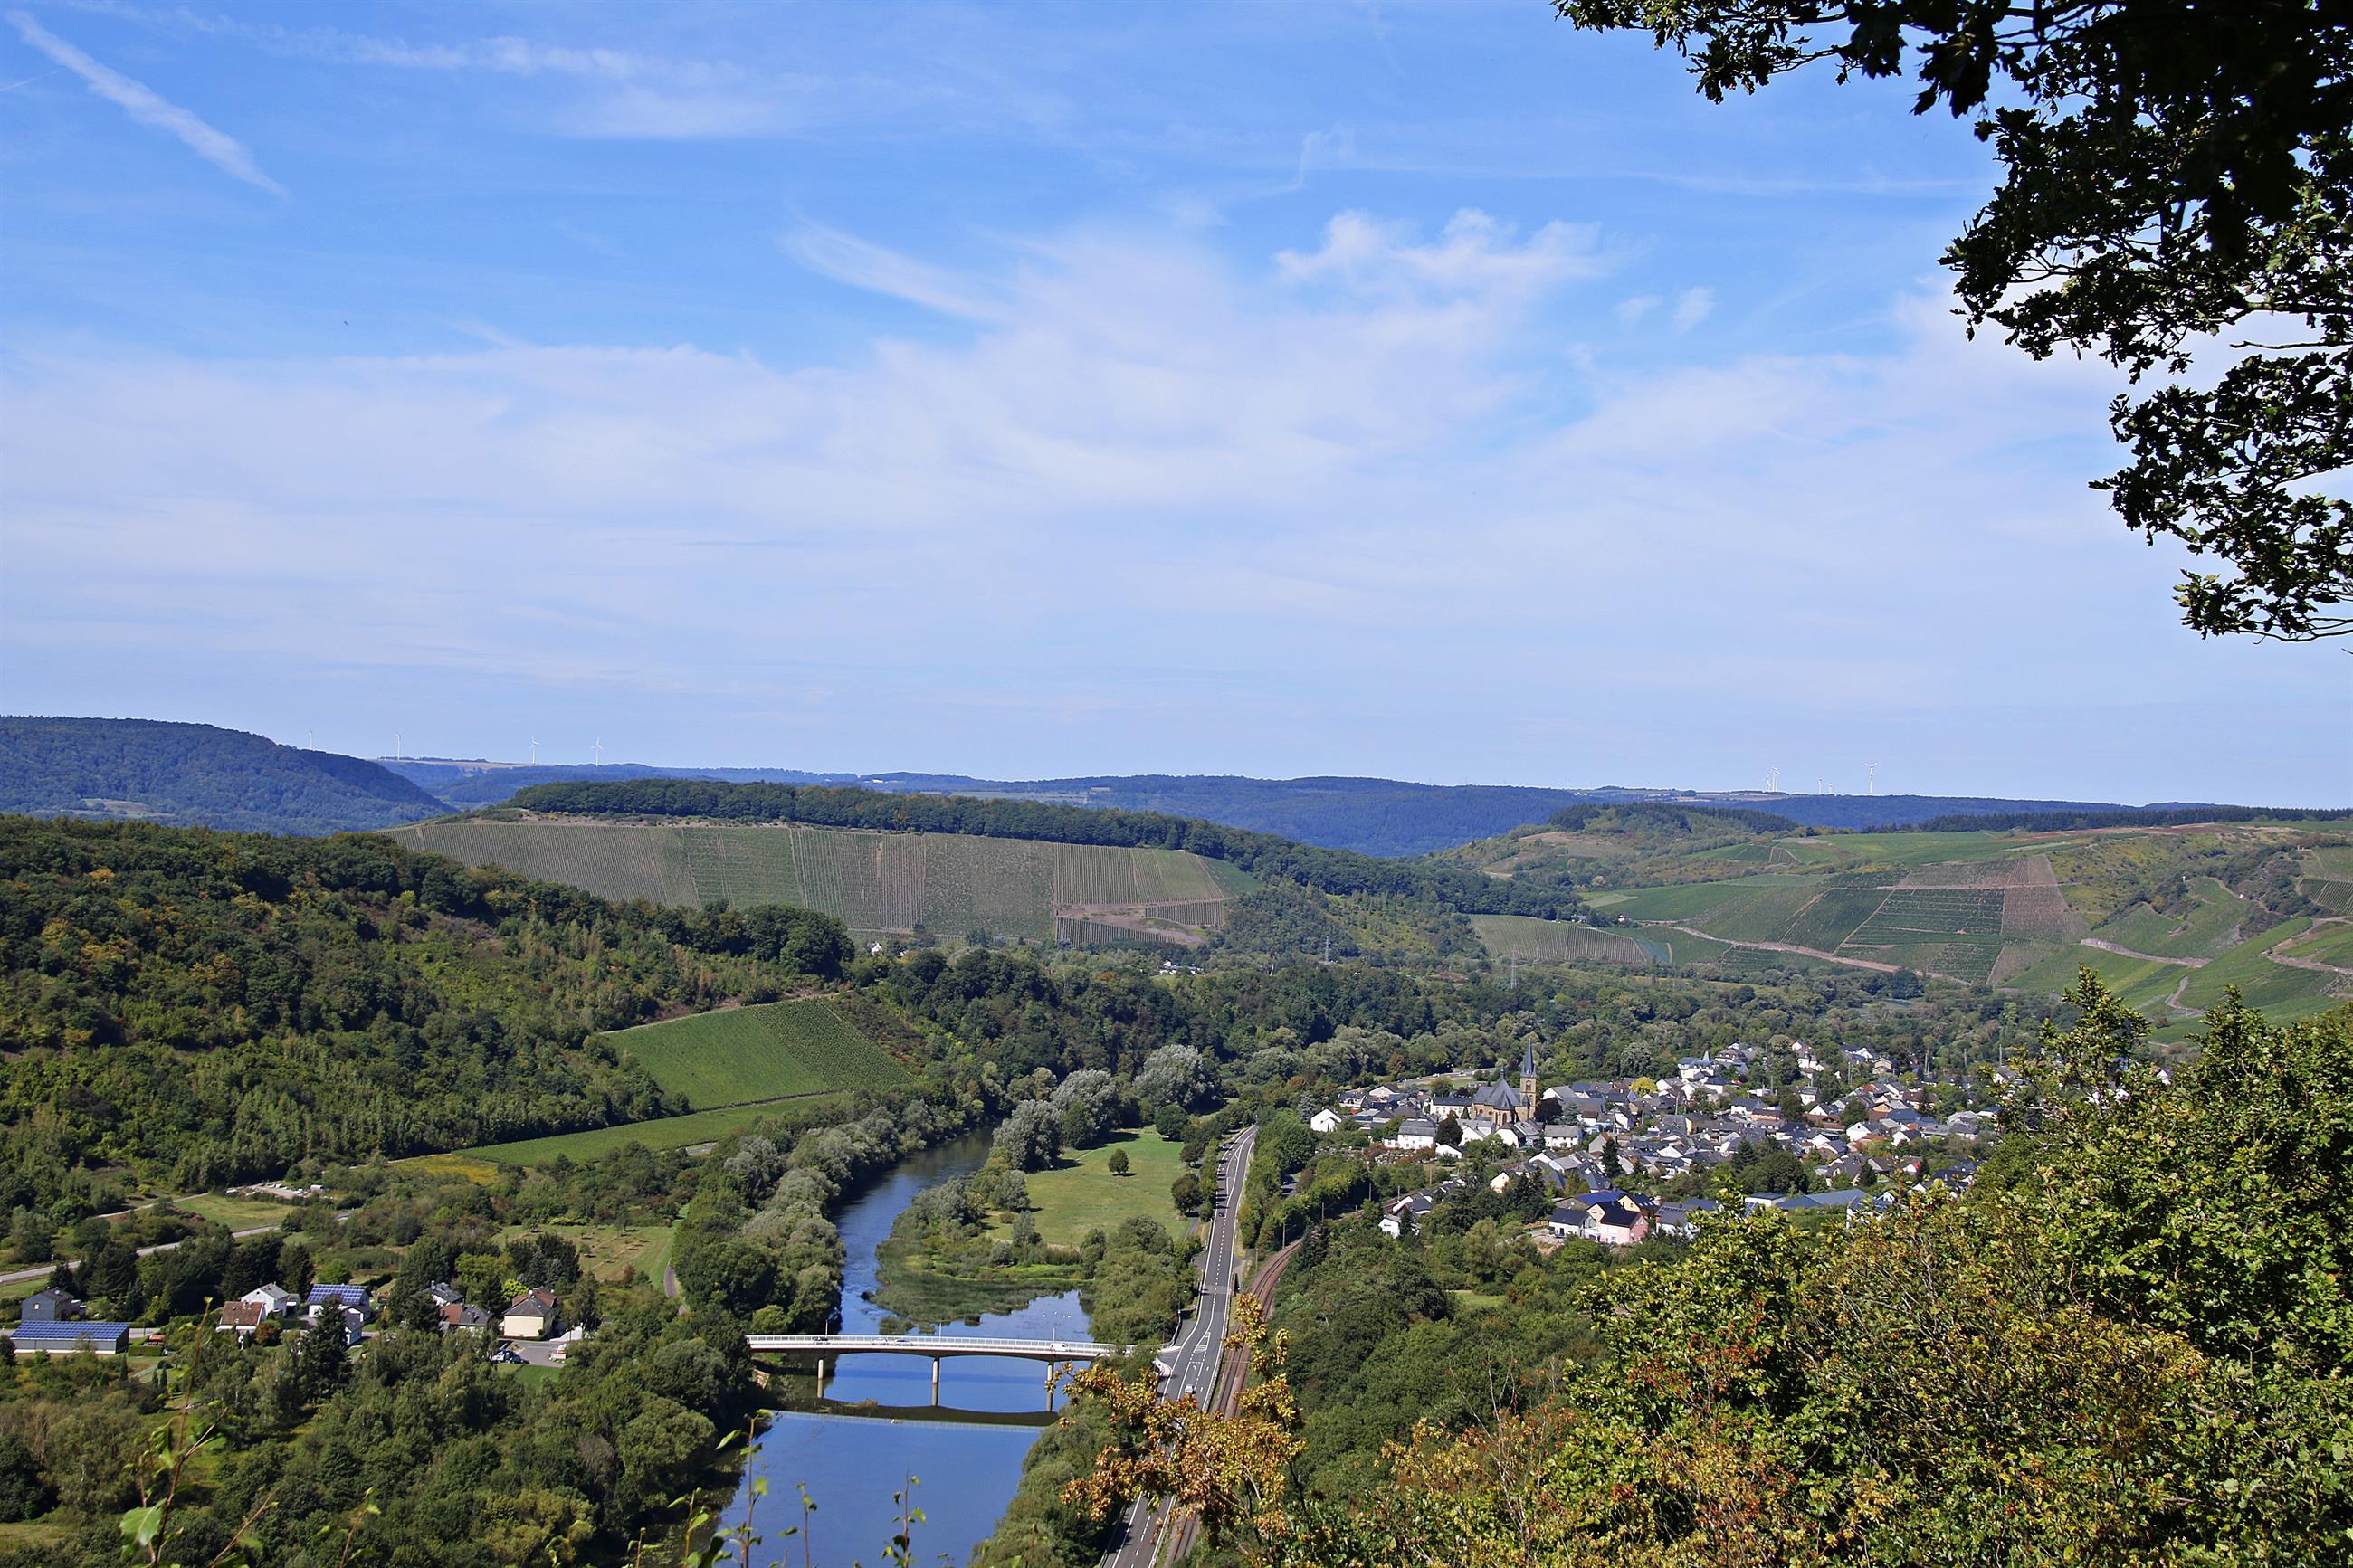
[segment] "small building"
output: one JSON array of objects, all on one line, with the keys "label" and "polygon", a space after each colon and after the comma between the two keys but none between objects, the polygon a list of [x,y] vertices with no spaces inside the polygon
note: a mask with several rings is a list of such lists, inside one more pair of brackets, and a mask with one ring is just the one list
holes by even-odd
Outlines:
[{"label": "small building", "polygon": [[331,1307],[359,1312],[364,1320],[373,1314],[373,1303],[366,1288],[354,1284],[313,1284],[305,1299],[306,1315],[315,1318],[322,1309]]},{"label": "small building", "polygon": [[121,1355],[126,1352],[131,1324],[118,1321],[47,1321],[22,1323],[7,1336],[17,1353]]},{"label": "small building", "polygon": [[485,1310],[459,1300],[441,1304],[438,1309],[439,1326],[445,1331],[487,1332],[494,1326],[491,1314]]},{"label": "small building", "polygon": [[293,1314],[301,1302],[294,1293],[274,1283],[265,1283],[239,1297],[241,1302],[259,1306],[268,1317],[284,1317]]},{"label": "small building", "polygon": [[20,1307],[20,1321],[24,1323],[65,1321],[79,1318],[84,1310],[84,1303],[64,1291],[54,1288],[47,1288],[25,1299]]},{"label": "small building", "polygon": [[543,1288],[533,1288],[515,1299],[508,1307],[501,1321],[500,1331],[502,1336],[512,1339],[543,1340],[561,1330],[560,1303],[553,1292]]},{"label": "small building", "polygon": [[274,1316],[264,1303],[245,1299],[225,1304],[218,1316],[215,1331],[233,1332],[241,1340],[251,1336],[263,1323]]},{"label": "small building", "polygon": [[1432,1148],[1437,1141],[1437,1126],[1426,1119],[1408,1119],[1401,1123],[1393,1140],[1393,1145],[1399,1150],[1425,1150]]},{"label": "small building", "polygon": [[1331,1108],[1318,1110],[1310,1119],[1308,1124],[1311,1130],[1319,1134],[1330,1134],[1338,1132],[1351,1124],[1348,1120]]}]

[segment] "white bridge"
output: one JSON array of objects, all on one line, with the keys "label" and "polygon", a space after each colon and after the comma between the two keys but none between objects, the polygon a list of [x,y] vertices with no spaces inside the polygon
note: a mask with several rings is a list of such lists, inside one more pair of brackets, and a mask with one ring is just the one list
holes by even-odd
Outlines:
[{"label": "white bridge", "polygon": [[947,1358],[977,1356],[1024,1359],[1046,1363],[1049,1396],[1057,1371],[1064,1365],[1119,1359],[1130,1353],[1132,1347],[1096,1342],[936,1335],[823,1334],[747,1334],[746,1346],[754,1354],[807,1355],[816,1359],[818,1388],[822,1392],[828,1360],[853,1354],[921,1355],[932,1359],[932,1404],[939,1404],[942,1363]]}]

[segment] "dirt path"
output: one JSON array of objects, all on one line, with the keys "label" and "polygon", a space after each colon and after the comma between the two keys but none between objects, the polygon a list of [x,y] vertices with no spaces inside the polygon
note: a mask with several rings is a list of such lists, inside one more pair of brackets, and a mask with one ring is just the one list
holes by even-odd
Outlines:
[{"label": "dirt path", "polygon": [[2328,963],[2322,961],[2298,957],[2272,951],[2262,955],[2270,962],[2284,966],[2302,970],[2323,973],[2344,977],[2353,977],[2353,968]]},{"label": "dirt path", "polygon": [[2088,947],[2142,961],[2192,969],[2203,969],[2211,960],[2205,958],[2186,958],[2150,954],[2132,950],[2105,940],[2087,937],[2079,940],[2078,945]]}]

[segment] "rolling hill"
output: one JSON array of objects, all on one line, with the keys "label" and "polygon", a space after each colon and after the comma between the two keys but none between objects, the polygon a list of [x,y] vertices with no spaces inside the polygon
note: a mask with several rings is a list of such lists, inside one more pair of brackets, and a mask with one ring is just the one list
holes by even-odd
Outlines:
[{"label": "rolling hill", "polygon": [[392,829],[397,842],[473,865],[497,864],[523,876],[576,886],[607,898],[698,907],[722,899],[731,905],[792,904],[835,915],[863,937],[930,931],[956,938],[981,930],[1000,940],[1098,942],[1133,940],[1187,947],[1224,923],[1227,900],[1251,885],[1246,874],[1183,850],[1066,844],[946,833],[886,832],[789,824],[636,823],[587,818],[491,819],[462,817]]},{"label": "rolling hill", "polygon": [[166,825],[299,834],[366,830],[440,815],[446,808],[431,794],[375,763],[338,754],[283,746],[258,735],[201,724],[114,719],[0,717],[0,813],[152,821]]},{"label": "rolling hill", "polygon": [[[1596,911],[1641,926],[1641,938],[1682,943],[1684,961],[1731,947],[1873,969],[1914,971],[1964,983],[2056,994],[2088,964],[2160,1024],[2187,1019],[2220,999],[2229,985],[2283,1019],[2308,1016],[2353,996],[2353,832],[2345,822],[2284,818],[2145,827],[1808,835],[1704,819],[1679,830],[1651,815],[1609,813],[1567,826],[1544,825],[1457,851],[1453,858],[1502,879],[1574,879]],[[1539,922],[1474,921],[1492,954],[1552,957]]]},{"label": "rolling hill", "polygon": [[1905,826],[1946,816],[2052,811],[2111,813],[2148,809],[2103,803],[1934,795],[1794,795],[1653,788],[1557,788],[1510,785],[1440,785],[1388,779],[1332,776],[1273,780],[1235,775],[1093,775],[1018,781],[915,771],[861,774],[754,768],[664,768],[638,763],[587,765],[530,764],[440,759],[378,759],[458,810],[503,804],[522,789],[543,784],[607,784],[650,778],[852,786],[861,790],[1097,808],[1191,818],[1319,846],[1392,858],[1422,856],[1502,834],[1566,808],[1645,802],[1770,811],[1799,825],[1847,828]]}]

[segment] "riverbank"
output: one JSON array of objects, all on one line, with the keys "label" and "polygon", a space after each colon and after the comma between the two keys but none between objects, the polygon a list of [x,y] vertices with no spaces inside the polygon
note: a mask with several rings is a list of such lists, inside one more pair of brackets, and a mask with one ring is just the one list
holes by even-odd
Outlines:
[{"label": "riverbank", "polygon": [[1139,1224],[1181,1247],[1190,1221],[1176,1208],[1171,1185],[1187,1169],[1182,1143],[1148,1129],[1117,1133],[1099,1146],[1065,1154],[1052,1169],[1019,1174],[990,1163],[960,1183],[945,1184],[906,1206],[879,1252],[877,1302],[906,1323],[926,1326],[1015,1310],[1039,1296],[1088,1287],[1103,1242]]}]

